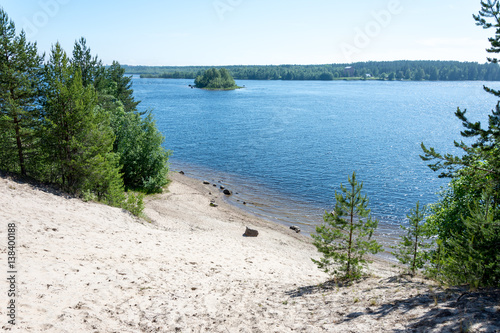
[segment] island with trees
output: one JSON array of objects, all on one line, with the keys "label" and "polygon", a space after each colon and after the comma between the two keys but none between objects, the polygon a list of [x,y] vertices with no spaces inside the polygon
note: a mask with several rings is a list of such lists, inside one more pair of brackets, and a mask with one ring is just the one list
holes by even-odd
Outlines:
[{"label": "island with trees", "polygon": [[232,90],[242,88],[242,87],[237,86],[233,78],[227,69],[223,68],[219,70],[215,68],[211,68],[196,77],[194,87],[209,90]]}]

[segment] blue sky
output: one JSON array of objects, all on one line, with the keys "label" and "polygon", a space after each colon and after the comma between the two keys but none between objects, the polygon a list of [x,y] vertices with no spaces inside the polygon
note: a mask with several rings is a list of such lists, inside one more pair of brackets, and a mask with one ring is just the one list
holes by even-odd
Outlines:
[{"label": "blue sky", "polygon": [[487,38],[495,32],[477,27],[471,16],[480,10],[480,0],[359,0],[355,2],[331,0],[198,0],[182,1],[124,0],[120,1],[72,0],[3,0],[0,4],[19,29],[24,28],[31,41],[37,41],[40,51],[48,52],[54,42],[59,41],[67,52],[71,52],[75,40],[83,36],[92,50],[107,64],[117,59],[121,64],[140,65],[242,65],[347,63],[356,61],[413,60],[452,60],[485,62],[488,54],[484,51],[489,45]]}]

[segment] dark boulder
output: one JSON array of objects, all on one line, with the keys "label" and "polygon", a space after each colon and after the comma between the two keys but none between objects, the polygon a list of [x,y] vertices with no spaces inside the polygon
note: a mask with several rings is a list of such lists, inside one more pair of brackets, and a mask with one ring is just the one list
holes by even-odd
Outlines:
[{"label": "dark boulder", "polygon": [[246,226],[246,230],[244,234],[243,235],[243,236],[248,237],[257,237],[259,233],[257,230],[251,229],[247,227]]}]

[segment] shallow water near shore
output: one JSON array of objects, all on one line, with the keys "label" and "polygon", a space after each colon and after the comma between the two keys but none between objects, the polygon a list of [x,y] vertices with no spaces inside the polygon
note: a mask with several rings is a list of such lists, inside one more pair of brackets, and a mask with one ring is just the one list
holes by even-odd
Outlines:
[{"label": "shallow water near shore", "polygon": [[[210,170],[199,166],[190,165],[182,162],[178,162],[173,159],[171,166],[172,172],[183,172],[186,176],[197,179],[200,183],[207,182],[211,183],[205,186],[208,194],[222,193],[221,186],[232,191],[230,196],[220,195],[226,202],[255,216],[269,221],[287,226],[298,226],[302,234],[309,235],[315,232],[315,227],[323,222],[323,215],[326,210],[332,211],[333,201],[328,208],[322,207],[312,201],[305,201],[298,196],[286,195],[267,188],[265,184],[252,180],[214,170]],[[378,255],[391,262],[395,260],[391,253],[391,247],[398,242],[399,226],[380,218],[379,226],[375,234],[376,239],[383,245],[384,252]]]},{"label": "shallow water near shore", "polygon": [[234,91],[207,91],[188,88],[193,80],[133,79],[133,84],[136,99],[141,100],[140,111],[152,109],[159,128],[165,136],[165,147],[172,150],[171,169],[185,172],[189,176],[227,187],[235,193],[228,200],[235,205],[263,218],[289,225],[298,225],[306,233],[313,232],[316,225],[321,223],[324,210],[332,210],[334,193],[354,170],[359,181],[364,182],[364,191],[369,197],[372,214],[380,220],[378,235],[391,241],[399,232],[399,225],[406,222],[406,216],[419,200],[422,205],[434,202],[439,198],[436,194],[447,182],[429,169],[420,158],[420,142],[441,152],[458,153],[452,142],[460,139],[461,124],[454,115],[456,108],[467,109],[470,119],[485,121],[497,101],[483,90],[483,84],[499,89],[500,82],[439,82],[337,81],[329,82],[307,81],[251,81],[237,80],[237,84],[247,88]]}]

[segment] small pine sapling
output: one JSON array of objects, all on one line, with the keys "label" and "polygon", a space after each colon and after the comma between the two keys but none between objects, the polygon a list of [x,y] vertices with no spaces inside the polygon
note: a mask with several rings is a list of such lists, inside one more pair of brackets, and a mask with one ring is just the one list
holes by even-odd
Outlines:
[{"label": "small pine sapling", "polygon": [[401,241],[397,244],[399,245],[392,247],[397,250],[391,253],[403,264],[408,266],[409,273],[413,276],[417,270],[423,268],[428,259],[428,252],[424,249],[428,249],[431,245],[429,241],[431,234],[428,226],[424,223],[426,211],[427,213],[426,207],[421,208],[418,201],[414,210],[413,208],[408,216],[409,222],[409,226],[407,227],[401,224],[401,229],[407,232],[401,236]]},{"label": "small pine sapling", "polygon": [[324,256],[319,260],[311,259],[319,268],[332,275],[345,280],[361,278],[362,266],[366,264],[365,254],[369,252],[373,254],[377,253],[381,251],[381,247],[372,237],[378,225],[378,220],[372,220],[369,208],[367,210],[368,200],[367,196],[360,194],[364,184],[357,182],[355,172],[352,176],[348,178],[349,184],[349,189],[345,187],[341,184],[341,193],[335,192],[336,205],[333,213],[324,212],[324,224],[316,228],[316,234],[312,236],[314,240],[314,244]]}]

